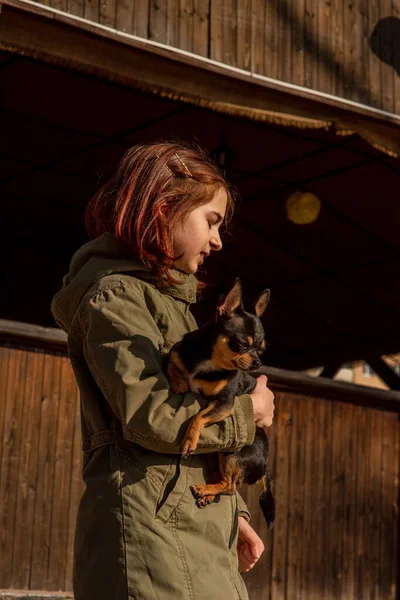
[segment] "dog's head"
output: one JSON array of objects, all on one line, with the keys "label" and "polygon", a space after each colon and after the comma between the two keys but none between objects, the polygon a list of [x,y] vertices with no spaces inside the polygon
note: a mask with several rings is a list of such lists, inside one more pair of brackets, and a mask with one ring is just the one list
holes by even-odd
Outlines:
[{"label": "dog's head", "polygon": [[256,303],[253,312],[246,312],[243,307],[242,298],[242,287],[238,278],[233,287],[217,309],[216,318],[215,338],[212,357],[215,364],[220,368],[232,370],[253,371],[260,367],[261,363],[260,357],[266,346],[263,327],[260,318],[269,303],[270,293],[268,289],[263,291]]}]

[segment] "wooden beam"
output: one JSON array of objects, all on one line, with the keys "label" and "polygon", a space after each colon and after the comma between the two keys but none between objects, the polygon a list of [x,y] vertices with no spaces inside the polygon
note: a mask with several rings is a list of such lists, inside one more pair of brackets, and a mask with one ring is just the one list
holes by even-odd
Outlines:
[{"label": "wooden beam", "polygon": [[[270,383],[274,389],[283,389],[298,393],[304,393],[326,399],[342,402],[359,404],[367,406],[375,406],[387,410],[400,411],[400,392],[388,391],[343,382],[321,377],[313,377],[302,373],[271,367],[262,366],[257,373],[266,375]],[[27,345],[42,349],[50,348],[64,354],[67,353],[67,337],[64,332],[56,328],[48,328],[32,324],[0,319],[0,342],[15,343],[22,346]]]},{"label": "wooden beam", "polygon": [[382,380],[391,390],[400,391],[400,378],[390,366],[380,357],[367,357],[365,360]]},{"label": "wooden beam", "polygon": [[259,374],[265,374],[273,389],[285,389],[297,393],[304,393],[321,399],[334,400],[338,402],[349,403],[365,406],[373,407],[400,412],[400,393],[396,391],[388,391],[366,386],[318,377],[314,377],[293,371],[271,367],[262,367],[256,372]]},{"label": "wooden beam", "polygon": [[23,323],[19,321],[9,321],[5,319],[0,319],[0,340],[18,340],[33,341],[37,343],[45,342],[60,347],[60,349],[65,349],[67,342],[67,335],[62,330],[51,327],[43,327],[40,325],[34,325],[30,323]]},{"label": "wooden beam", "polygon": [[[180,50],[136,37],[36,3],[20,0],[3,0],[0,22],[0,48],[97,75],[141,90],[238,116],[250,116],[251,111],[261,111],[258,119],[279,123],[279,114],[282,118],[281,124],[285,124],[284,118],[298,120],[299,126],[306,127],[318,122],[328,124],[336,120],[341,121],[354,117],[359,125],[363,123],[386,127],[396,135],[400,121],[400,117],[383,111],[258,75]],[[257,118],[257,112],[252,112],[252,118]],[[273,112],[269,120],[267,112]]]}]

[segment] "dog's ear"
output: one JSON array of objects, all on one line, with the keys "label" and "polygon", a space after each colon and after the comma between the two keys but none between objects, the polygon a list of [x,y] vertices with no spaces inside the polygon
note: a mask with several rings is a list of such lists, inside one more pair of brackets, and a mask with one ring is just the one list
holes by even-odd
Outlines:
[{"label": "dog's ear", "polygon": [[243,308],[242,303],[242,290],[241,283],[239,278],[237,278],[233,287],[227,295],[222,303],[218,306],[217,312],[219,316],[225,314],[229,315],[236,311],[239,307]]},{"label": "dog's ear", "polygon": [[256,316],[260,318],[266,309],[270,299],[270,291],[271,290],[267,289],[263,291],[255,304],[254,312]]}]

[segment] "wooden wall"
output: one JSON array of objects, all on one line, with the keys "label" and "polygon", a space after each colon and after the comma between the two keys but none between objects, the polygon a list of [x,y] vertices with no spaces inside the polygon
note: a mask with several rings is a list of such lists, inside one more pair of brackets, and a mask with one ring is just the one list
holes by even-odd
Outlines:
[{"label": "wooden wall", "polygon": [[[331,599],[395,600],[398,554],[399,445],[400,431],[398,413],[322,399],[289,391],[276,390],[276,420],[270,434],[272,468],[277,509],[277,522],[272,533],[267,532],[258,507],[259,486],[241,490],[253,514],[252,524],[263,536],[266,550],[259,564],[246,577],[251,600],[327,600]],[[82,485],[80,478],[81,449],[77,390],[68,359],[64,356],[3,345],[0,349],[0,431],[1,439],[0,504],[2,508],[0,528],[0,588],[69,590],[71,586],[73,527]]]},{"label": "wooden wall", "polygon": [[400,114],[400,0],[270,0],[40,0],[40,3],[134,35],[159,42],[253,72]]}]

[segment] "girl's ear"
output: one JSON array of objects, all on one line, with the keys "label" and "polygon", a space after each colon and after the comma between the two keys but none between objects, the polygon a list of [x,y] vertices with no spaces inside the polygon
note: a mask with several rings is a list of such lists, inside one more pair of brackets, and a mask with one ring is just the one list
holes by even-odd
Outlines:
[{"label": "girl's ear", "polygon": [[240,306],[243,310],[242,299],[242,290],[241,283],[239,278],[237,278],[233,287],[230,292],[226,296],[224,301],[220,304],[217,310],[217,314],[220,316],[224,314],[228,315],[236,311]]},{"label": "girl's ear", "polygon": [[270,291],[271,290],[267,289],[262,292],[255,305],[255,307],[254,311],[257,317],[261,317],[267,307],[268,304],[270,299]]}]

